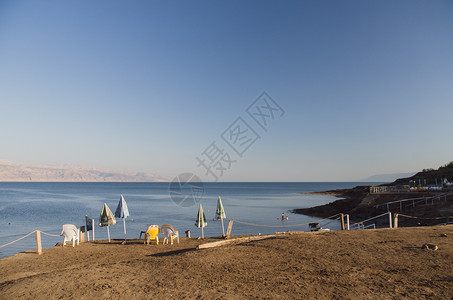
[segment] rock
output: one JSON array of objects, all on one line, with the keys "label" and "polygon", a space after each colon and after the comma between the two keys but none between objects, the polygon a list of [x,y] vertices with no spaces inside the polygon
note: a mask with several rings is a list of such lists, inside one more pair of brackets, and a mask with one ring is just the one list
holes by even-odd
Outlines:
[{"label": "rock", "polygon": [[427,249],[435,251],[438,250],[438,246],[434,244],[424,244],[422,247],[422,249]]},{"label": "rock", "polygon": [[447,234],[441,234],[440,237],[447,237]]}]

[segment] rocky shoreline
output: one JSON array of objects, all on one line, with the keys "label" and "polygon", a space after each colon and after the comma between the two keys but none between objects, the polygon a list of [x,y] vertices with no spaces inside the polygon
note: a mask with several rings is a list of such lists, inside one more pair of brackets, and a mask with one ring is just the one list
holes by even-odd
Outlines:
[{"label": "rocky shoreline", "polygon": [[[341,198],[328,204],[307,208],[301,208],[292,210],[293,213],[306,215],[321,218],[326,218],[339,213],[349,214],[352,222],[358,222],[378,215],[387,212],[386,207],[382,207],[376,208],[376,205],[393,201],[417,197],[428,197],[444,193],[447,191],[439,192],[406,192],[374,194],[370,194],[370,186],[358,186],[351,189],[344,189],[305,193],[310,194],[332,195]],[[453,197],[449,195],[444,203],[440,203],[437,205],[420,205],[413,210],[401,212],[396,206],[390,207],[390,212],[402,213],[413,216],[418,218],[410,219],[404,219],[398,224],[401,226],[436,225],[441,223],[449,217],[453,221]],[[384,220],[376,220],[376,226],[384,225],[388,221]]]},{"label": "rocky shoreline", "polygon": [[307,194],[312,194],[329,195],[339,197],[340,199],[327,204],[322,205],[309,208],[301,208],[292,210],[293,213],[300,214],[308,215],[314,217],[322,218],[326,218],[339,213],[351,213],[358,210],[360,204],[365,196],[369,190],[369,186],[358,186],[351,189],[343,189],[323,191],[306,193]]}]

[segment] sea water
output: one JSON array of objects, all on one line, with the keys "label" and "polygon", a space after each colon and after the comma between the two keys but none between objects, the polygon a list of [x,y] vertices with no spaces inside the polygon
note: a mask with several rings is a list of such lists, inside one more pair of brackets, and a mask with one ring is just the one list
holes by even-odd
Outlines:
[{"label": "sea water", "polygon": [[[218,195],[221,197],[227,217],[224,221],[225,231],[230,219],[264,226],[247,225],[235,221],[232,230],[232,235],[253,234],[271,234],[277,231],[309,231],[308,225],[292,226],[320,220],[306,215],[291,214],[290,209],[303,208],[325,204],[336,200],[334,196],[302,194],[308,192],[347,188],[367,183],[342,182],[262,183],[203,183],[191,206],[178,206],[169,193],[170,183],[11,183],[1,182],[0,187],[0,246],[15,240],[35,230],[39,230],[54,235],[59,235],[63,224],[73,224],[79,227],[85,225],[85,216],[95,219],[95,239],[107,239],[107,228],[98,226],[99,218],[104,202],[115,213],[121,193],[126,200],[130,215],[126,220],[126,238],[139,238],[140,232],[152,224],[171,224],[183,237],[186,230],[190,230],[192,237],[201,236],[201,229],[194,226],[200,202],[202,204],[208,224],[204,229],[204,236],[219,236],[223,233],[221,221],[214,221]],[[0,248],[0,258],[27,250],[36,248],[35,235],[33,234],[15,243]],[[117,224],[109,227],[111,239],[120,239],[125,238],[122,219],[117,219]],[[57,242],[61,242],[64,238],[50,236],[42,234],[42,248],[54,247]],[[336,231],[340,226],[339,221],[335,221],[325,226]],[[289,218],[282,221],[282,213]]]}]

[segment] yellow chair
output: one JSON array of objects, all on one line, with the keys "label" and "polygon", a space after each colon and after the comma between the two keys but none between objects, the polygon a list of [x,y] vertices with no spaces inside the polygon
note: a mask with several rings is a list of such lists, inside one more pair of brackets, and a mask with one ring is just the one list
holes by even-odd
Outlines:
[{"label": "yellow chair", "polygon": [[168,241],[170,238],[171,244],[172,246],[173,244],[173,239],[176,238],[179,245],[179,232],[175,230],[174,229],[171,225],[165,224],[167,225],[162,225],[161,230],[161,232],[165,235],[163,243],[164,245],[166,241],[168,245]]},{"label": "yellow chair", "polygon": [[160,232],[159,226],[157,225],[150,225],[145,233],[145,238],[144,245],[146,242],[149,246],[150,241],[152,240],[156,240],[156,244],[158,245],[159,243],[158,239],[158,235]]}]

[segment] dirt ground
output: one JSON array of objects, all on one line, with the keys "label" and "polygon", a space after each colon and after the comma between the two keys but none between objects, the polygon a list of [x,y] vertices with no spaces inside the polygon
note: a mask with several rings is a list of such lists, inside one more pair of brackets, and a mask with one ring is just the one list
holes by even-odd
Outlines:
[{"label": "dirt ground", "polygon": [[[110,243],[103,241],[82,244],[74,248],[70,246],[45,249],[43,255],[38,255],[30,251],[0,260],[0,299],[91,299],[95,298],[170,299],[330,299],[334,298],[355,299],[453,299],[453,225],[446,226],[289,234],[272,236],[265,239],[200,250],[195,250],[198,244],[219,241],[215,239],[181,239],[180,245],[144,245],[140,240],[130,240],[126,246],[117,241]],[[438,250],[422,249],[424,243],[437,244]]]}]

